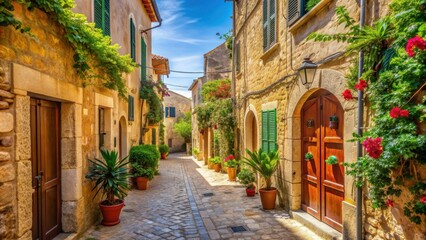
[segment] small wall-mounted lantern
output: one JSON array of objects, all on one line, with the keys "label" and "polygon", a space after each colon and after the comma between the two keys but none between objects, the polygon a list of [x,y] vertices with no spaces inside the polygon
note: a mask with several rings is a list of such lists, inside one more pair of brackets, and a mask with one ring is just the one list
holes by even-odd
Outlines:
[{"label": "small wall-mounted lantern", "polygon": [[314,79],[316,71],[318,66],[309,59],[311,58],[304,58],[304,59],[300,68],[297,69],[299,76],[303,85],[308,89],[309,89]]},{"label": "small wall-mounted lantern", "polygon": [[332,129],[337,129],[338,127],[338,117],[334,115],[332,116],[330,116],[329,121],[329,128]]}]

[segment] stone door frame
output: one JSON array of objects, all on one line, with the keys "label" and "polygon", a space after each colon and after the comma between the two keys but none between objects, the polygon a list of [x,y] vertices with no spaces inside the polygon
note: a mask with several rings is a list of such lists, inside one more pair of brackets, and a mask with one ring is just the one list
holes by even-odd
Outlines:
[{"label": "stone door frame", "polygon": [[82,133],[82,123],[81,119],[82,113],[83,89],[72,84],[60,81],[40,72],[22,65],[17,64],[13,64],[13,87],[12,91],[16,94],[15,115],[16,113],[16,134],[15,157],[17,164],[17,183],[19,187],[17,189],[17,235],[22,236],[31,230],[32,224],[32,206],[31,199],[32,189],[31,148],[30,119],[30,96],[60,102],[60,112],[61,124],[60,129],[61,169],[61,181],[67,183],[66,186],[61,188],[62,209],[62,230],[65,232],[78,232],[82,222],[79,218],[78,212],[82,210],[83,201],[82,192],[82,145],[81,141]]},{"label": "stone door frame", "polygon": [[[310,89],[306,89],[300,82],[299,78],[294,79],[295,83],[289,93],[290,97],[287,104],[287,108],[283,120],[285,125],[284,152],[284,184],[286,191],[283,196],[288,204],[287,208],[291,211],[296,211],[301,209],[301,193],[302,189],[301,178],[301,121],[301,108],[309,97],[315,92],[320,89],[325,89],[336,96],[344,110],[344,120],[345,124],[344,129],[344,154],[346,162],[352,162],[356,160],[356,145],[346,141],[352,138],[352,133],[356,131],[356,101],[345,101],[342,96],[342,92],[346,89],[346,79],[343,73],[330,69],[318,69],[314,80]],[[345,200],[342,208],[344,232],[349,231],[351,232],[355,230],[350,223],[355,221],[355,190],[353,178],[345,175]]]}]

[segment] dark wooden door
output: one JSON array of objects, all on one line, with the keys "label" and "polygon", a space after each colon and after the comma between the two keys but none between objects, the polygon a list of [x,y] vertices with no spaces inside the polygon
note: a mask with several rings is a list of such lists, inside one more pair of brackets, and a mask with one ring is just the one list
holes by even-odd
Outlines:
[{"label": "dark wooden door", "polygon": [[33,199],[33,239],[38,239],[43,240],[48,239],[52,239],[61,232],[61,192],[60,169],[60,139],[59,132],[60,120],[59,116],[60,110],[58,103],[43,100],[31,99],[31,132],[32,154]]},{"label": "dark wooden door", "polygon": [[[326,91],[319,91],[310,98],[304,105],[302,109],[302,209],[318,219],[326,223],[337,230],[342,231],[342,202],[344,198],[344,167],[340,164],[344,162],[343,145],[343,110],[338,100],[331,94]],[[335,156],[338,160],[338,164],[329,165],[324,161],[331,156]],[[304,160],[306,152],[311,152],[314,158],[308,161]],[[331,119],[337,121],[337,124],[330,124]]]}]

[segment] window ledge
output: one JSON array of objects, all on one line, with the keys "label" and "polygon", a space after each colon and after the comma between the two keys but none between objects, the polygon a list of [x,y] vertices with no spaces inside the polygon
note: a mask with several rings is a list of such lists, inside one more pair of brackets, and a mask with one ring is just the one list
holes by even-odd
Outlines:
[{"label": "window ledge", "polygon": [[273,44],[275,45],[273,45],[265,52],[263,54],[260,58],[265,61],[269,56],[279,48],[279,43],[277,42],[275,43]]},{"label": "window ledge", "polygon": [[288,30],[289,32],[293,32],[307,22],[312,18],[321,10],[328,4],[333,0],[323,0],[320,2],[315,6],[307,13],[290,26]]}]

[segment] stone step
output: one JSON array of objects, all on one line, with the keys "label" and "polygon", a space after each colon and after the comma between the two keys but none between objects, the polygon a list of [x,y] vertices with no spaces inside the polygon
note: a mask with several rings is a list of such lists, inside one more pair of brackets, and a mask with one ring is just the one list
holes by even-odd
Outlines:
[{"label": "stone step", "polygon": [[316,234],[324,239],[329,240],[339,240],[343,239],[342,234],[336,230],[324,223],[318,220],[309,214],[303,211],[299,210],[297,211],[291,211],[291,215],[294,219],[302,224],[308,228]]}]

